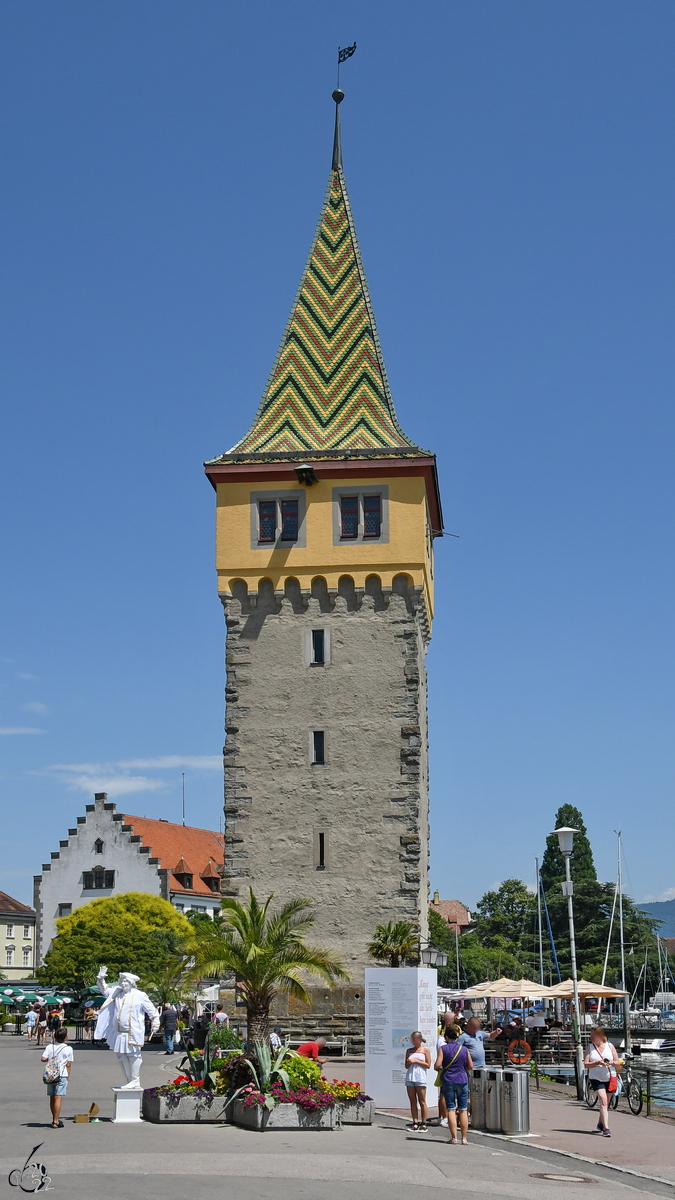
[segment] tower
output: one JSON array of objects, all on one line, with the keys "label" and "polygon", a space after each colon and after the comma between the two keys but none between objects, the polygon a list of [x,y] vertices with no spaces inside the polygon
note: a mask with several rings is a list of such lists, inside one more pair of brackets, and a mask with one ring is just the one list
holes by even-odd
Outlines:
[{"label": "tower", "polygon": [[225,893],[245,900],[250,885],[260,899],[274,892],[276,902],[303,895],[314,900],[318,921],[314,940],[339,951],[350,973],[353,999],[362,997],[367,945],[378,923],[406,919],[427,936],[428,783],[425,656],[433,611],[433,539],[443,530],[435,457],[414,444],[400,429],[389,388],[342,169],[339,106],[344,94],[337,90],[332,168],[316,234],[274,365],[250,430],[231,450],[204,465],[217,496],[217,574],[226,617]]}]

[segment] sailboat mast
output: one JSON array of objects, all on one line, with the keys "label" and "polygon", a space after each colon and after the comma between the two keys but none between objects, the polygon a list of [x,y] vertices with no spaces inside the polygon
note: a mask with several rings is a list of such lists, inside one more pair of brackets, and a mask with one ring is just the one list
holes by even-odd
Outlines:
[{"label": "sailboat mast", "polygon": [[539,869],[539,858],[535,857],[536,868],[537,890],[538,935],[539,951],[540,982],[543,986],[544,982],[543,947],[542,932],[541,892],[541,883]]},{"label": "sailboat mast", "polygon": [[617,831],[618,847],[618,866],[617,883],[619,903],[620,945],[621,945],[621,986],[625,992],[625,958],[624,935],[623,913],[621,859],[621,830]]}]

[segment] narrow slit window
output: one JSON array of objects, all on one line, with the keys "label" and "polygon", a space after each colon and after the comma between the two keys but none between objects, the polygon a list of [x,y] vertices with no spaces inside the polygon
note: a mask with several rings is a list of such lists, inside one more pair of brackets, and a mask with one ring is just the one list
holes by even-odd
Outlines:
[{"label": "narrow slit window", "polygon": [[366,495],[363,500],[364,506],[364,537],[380,537],[381,531],[381,499],[380,495]]},{"label": "narrow slit window", "polygon": [[341,530],[341,537],[357,539],[358,535],[359,513],[359,499],[357,495],[352,496],[344,496],[340,498]]},{"label": "narrow slit window", "polygon": [[321,831],[318,834],[318,852],[317,856],[318,858],[317,869],[321,870],[325,869],[325,833]]},{"label": "narrow slit window", "polygon": [[281,500],[281,540],[286,541],[296,541],[298,537],[298,503],[297,499]]},{"label": "narrow slit window", "polygon": [[323,764],[325,761],[325,738],[324,731],[319,731],[315,730],[312,734],[313,764]]},{"label": "narrow slit window", "polygon": [[104,849],[104,844],[101,839],[97,839],[94,844],[95,854],[102,854]]},{"label": "narrow slit window", "polygon": [[276,538],[276,526],[277,522],[276,507],[276,501],[259,501],[259,542],[274,542]]},{"label": "narrow slit window", "polygon": [[325,664],[325,632],[322,628],[318,630],[312,630],[312,662],[316,664]]}]

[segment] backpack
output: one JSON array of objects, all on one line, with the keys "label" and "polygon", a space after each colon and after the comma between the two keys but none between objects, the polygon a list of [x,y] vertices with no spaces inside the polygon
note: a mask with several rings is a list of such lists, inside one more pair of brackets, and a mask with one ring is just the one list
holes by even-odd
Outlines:
[{"label": "backpack", "polygon": [[49,1018],[48,1025],[49,1029],[53,1031],[59,1029],[61,1025],[60,1017],[58,1013],[54,1011]]},{"label": "backpack", "polygon": [[54,1052],[45,1065],[43,1073],[43,1082],[47,1085],[59,1083],[61,1076],[61,1065],[57,1060],[56,1056],[58,1052]]}]

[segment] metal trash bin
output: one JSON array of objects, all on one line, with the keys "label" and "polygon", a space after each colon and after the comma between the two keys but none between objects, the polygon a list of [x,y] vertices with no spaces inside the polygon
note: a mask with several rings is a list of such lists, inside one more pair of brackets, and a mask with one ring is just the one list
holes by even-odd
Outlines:
[{"label": "metal trash bin", "polygon": [[471,1122],[472,1128],[479,1129],[485,1129],[485,1078],[486,1068],[476,1068],[469,1073],[469,1087]]},{"label": "metal trash bin", "polygon": [[488,1131],[497,1133],[501,1131],[501,1089],[503,1069],[499,1067],[489,1067],[484,1070],[485,1081],[484,1085],[485,1103],[485,1126]]},{"label": "metal trash bin", "polygon": [[511,1070],[504,1069],[502,1074],[501,1095],[501,1123],[502,1133],[512,1135],[530,1133],[529,1088],[529,1071]]}]

